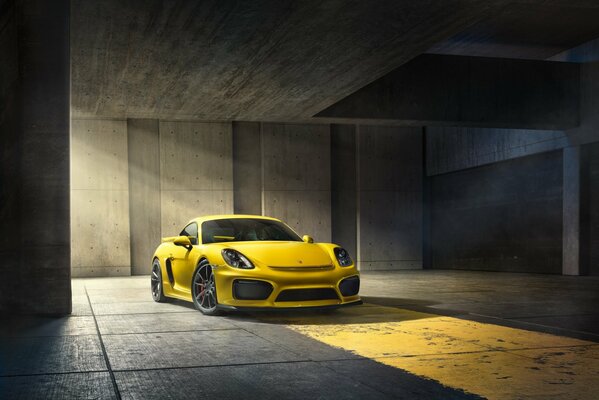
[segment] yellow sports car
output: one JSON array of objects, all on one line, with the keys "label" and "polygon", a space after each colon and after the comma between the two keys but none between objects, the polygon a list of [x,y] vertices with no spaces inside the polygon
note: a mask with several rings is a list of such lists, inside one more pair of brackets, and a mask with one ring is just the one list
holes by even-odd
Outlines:
[{"label": "yellow sports car", "polygon": [[307,235],[302,238],[283,222],[274,218],[249,215],[220,215],[196,218],[190,221],[177,237],[164,238],[154,253],[151,278],[151,292],[155,301],[162,302],[170,297],[193,302],[196,308],[206,315],[215,315],[227,310],[274,308],[327,307],[362,304],[358,295],[360,280],[357,269],[347,251],[337,245],[326,243],[316,243]]}]

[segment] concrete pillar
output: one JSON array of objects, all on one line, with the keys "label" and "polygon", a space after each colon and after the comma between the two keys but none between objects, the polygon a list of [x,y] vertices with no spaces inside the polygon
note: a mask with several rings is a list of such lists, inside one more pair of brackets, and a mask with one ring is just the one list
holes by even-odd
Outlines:
[{"label": "concrete pillar", "polygon": [[0,60],[0,124],[0,203],[0,256],[3,261],[0,265],[0,313],[6,313],[14,311],[14,305],[18,303],[20,289],[14,285],[15,278],[20,270],[20,201],[19,197],[21,140],[20,125],[20,87],[18,61],[18,42],[17,15],[15,2],[8,0],[0,8]]},{"label": "concrete pillar", "polygon": [[12,233],[20,236],[21,252],[21,266],[15,273],[21,279],[4,281],[18,290],[20,312],[43,314],[66,314],[71,312],[70,251],[69,115],[70,111],[70,75],[69,30],[70,0],[47,1],[43,0],[30,0],[18,3],[19,11],[19,66],[21,78],[21,132],[22,148],[20,168],[21,184],[20,201],[21,211],[21,230]]},{"label": "concrete pillar", "polygon": [[160,181],[160,161],[159,122],[155,119],[128,119],[127,123],[129,190],[130,244],[131,260],[131,275],[149,274],[151,270],[152,255],[161,238]]},{"label": "concrete pillar", "polygon": [[589,168],[586,148],[582,146],[566,147],[563,151],[563,255],[562,274],[567,275],[588,275],[589,237],[590,217],[588,199],[588,174]]},{"label": "concrete pillar", "polygon": [[423,230],[422,198],[423,192],[423,142],[422,129],[413,127],[375,126],[359,125],[357,129],[357,194],[358,258],[360,269],[371,270],[421,269],[423,264],[422,234]]},{"label": "concrete pillar", "polygon": [[356,125],[341,125],[333,124],[331,128],[331,218],[332,242],[344,247],[350,254],[353,259],[357,261],[357,225],[356,164]]}]

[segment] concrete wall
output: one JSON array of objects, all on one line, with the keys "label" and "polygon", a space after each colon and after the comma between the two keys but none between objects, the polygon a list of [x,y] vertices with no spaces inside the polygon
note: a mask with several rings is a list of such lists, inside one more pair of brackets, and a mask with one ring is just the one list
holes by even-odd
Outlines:
[{"label": "concrete wall", "polygon": [[431,177],[431,216],[432,268],[438,268],[553,273],[562,273],[562,151],[554,151],[501,162],[461,171]]},{"label": "concrete wall", "polygon": [[200,215],[233,213],[232,154],[231,123],[168,122],[148,119],[108,120],[74,119],[72,123],[71,191],[72,211],[72,276],[106,276],[140,274],[149,274],[151,265],[151,257],[162,236],[172,236],[178,234],[188,220]]},{"label": "concrete wall", "polygon": [[358,126],[358,257],[361,269],[368,270],[422,268],[422,234],[423,158],[423,137],[421,128],[409,128],[374,126]]},{"label": "concrete wall", "polygon": [[315,241],[330,242],[331,236],[330,129],[328,125],[305,125],[264,123],[262,127],[262,138],[263,214],[283,219],[300,235],[308,234],[314,237]]},{"label": "concrete wall", "polygon": [[96,276],[149,273],[151,256],[161,237],[177,235],[190,218],[201,215],[232,213],[262,214],[282,218],[300,234],[309,234],[318,241],[338,243],[347,248],[363,269],[401,269],[422,267],[422,212],[423,138],[421,129],[372,126],[296,124],[241,122],[229,123],[144,120],[97,120],[79,119],[72,122],[73,275],[78,276]]},{"label": "concrete wall", "polygon": [[71,201],[72,205],[71,214],[72,225],[71,230],[72,243],[71,263],[73,276],[103,276],[130,275],[129,183],[127,139],[127,122],[123,120],[73,120],[71,126]]}]

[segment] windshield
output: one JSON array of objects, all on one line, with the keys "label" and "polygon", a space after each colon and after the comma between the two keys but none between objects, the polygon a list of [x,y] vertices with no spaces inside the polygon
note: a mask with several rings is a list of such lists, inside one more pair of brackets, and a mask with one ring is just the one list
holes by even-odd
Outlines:
[{"label": "windshield", "polygon": [[202,223],[202,244],[223,242],[244,241],[301,241],[303,240],[288,227],[280,222],[274,220],[245,218],[236,218],[232,219],[223,219],[207,221]]}]

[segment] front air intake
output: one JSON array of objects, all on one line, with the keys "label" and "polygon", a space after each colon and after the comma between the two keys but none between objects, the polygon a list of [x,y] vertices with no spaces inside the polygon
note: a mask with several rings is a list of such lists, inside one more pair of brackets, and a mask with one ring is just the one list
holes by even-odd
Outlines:
[{"label": "front air intake", "polygon": [[275,301],[278,302],[288,302],[307,301],[330,300],[340,300],[335,290],[331,288],[312,288],[310,289],[292,289],[284,290],[280,293]]},{"label": "front air intake", "polygon": [[233,295],[235,299],[242,300],[264,300],[268,298],[272,292],[273,288],[271,284],[267,282],[256,280],[238,280],[233,281]]},{"label": "front air intake", "polygon": [[360,280],[358,276],[352,276],[341,281],[339,285],[339,290],[343,296],[353,296],[358,294],[360,286]]}]

